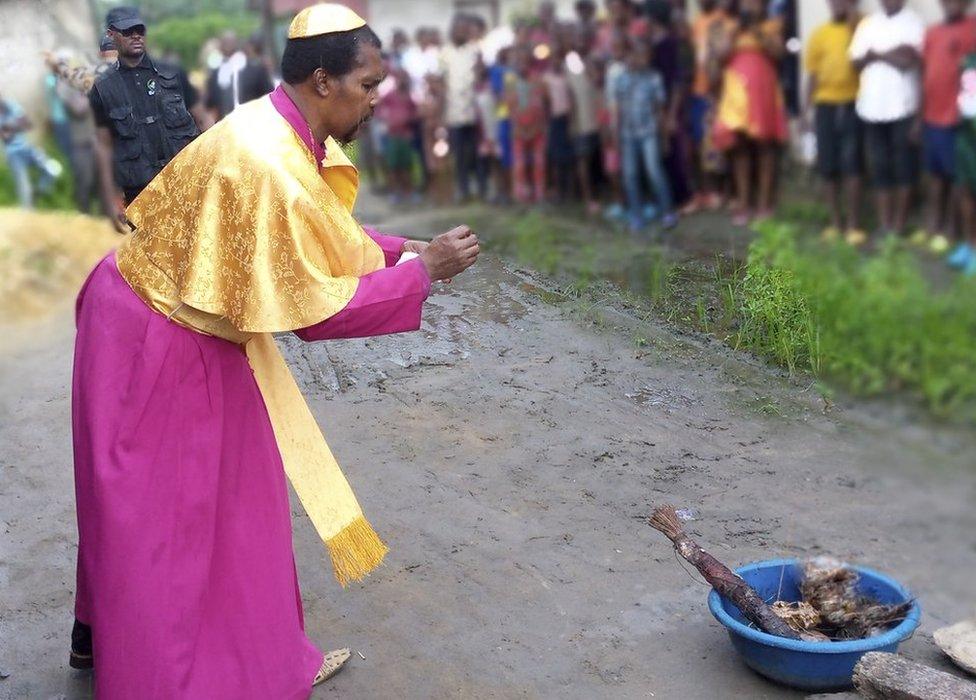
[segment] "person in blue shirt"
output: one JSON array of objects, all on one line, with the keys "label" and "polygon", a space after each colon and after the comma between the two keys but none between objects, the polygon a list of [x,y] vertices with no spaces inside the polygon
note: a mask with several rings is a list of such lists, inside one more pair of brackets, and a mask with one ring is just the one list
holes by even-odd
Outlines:
[{"label": "person in blue shirt", "polygon": [[641,172],[642,168],[652,188],[663,228],[671,228],[678,222],[673,207],[671,187],[662,165],[662,139],[661,128],[667,97],[663,80],[660,74],[651,68],[652,49],[647,42],[638,41],[629,46],[626,70],[617,77],[614,90],[617,107],[622,172],[628,205],[631,232],[639,232],[645,225],[641,193]]},{"label": "person in blue shirt", "polygon": [[23,208],[32,208],[34,191],[30,176],[31,167],[37,169],[40,175],[37,185],[38,192],[45,193],[50,190],[59,172],[56,163],[47,158],[43,151],[29,142],[26,137],[26,132],[33,126],[18,103],[13,100],[0,95],[0,138],[4,145],[7,163],[14,177],[18,200]]},{"label": "person in blue shirt", "polygon": [[[72,153],[72,144],[70,122],[67,108],[58,90],[59,80],[52,65],[51,72],[46,75],[44,83],[45,89],[45,96],[48,108],[49,119],[55,140],[62,153],[70,162]],[[65,53],[59,53],[54,56],[54,60],[62,60],[69,62]]]}]

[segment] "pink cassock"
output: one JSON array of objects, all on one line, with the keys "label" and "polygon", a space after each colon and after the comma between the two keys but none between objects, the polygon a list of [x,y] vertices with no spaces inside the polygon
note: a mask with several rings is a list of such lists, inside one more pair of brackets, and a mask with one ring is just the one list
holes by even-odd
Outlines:
[{"label": "pink cassock", "polygon": [[[100,700],[248,700],[289,700],[309,697],[323,652],[306,637],[294,560],[288,492],[281,459],[263,401],[243,350],[233,343],[191,331],[150,310],[125,283],[111,254],[94,269],[78,296],[72,408],[79,542],[76,616],[93,629],[96,698]],[[361,278],[357,293],[344,310],[312,327],[295,332],[306,341],[417,330],[431,281],[419,259],[393,268],[405,239],[368,232],[384,250],[388,267]],[[271,98],[300,135],[308,131],[290,100],[280,90]],[[339,638],[321,641],[341,647]]]}]

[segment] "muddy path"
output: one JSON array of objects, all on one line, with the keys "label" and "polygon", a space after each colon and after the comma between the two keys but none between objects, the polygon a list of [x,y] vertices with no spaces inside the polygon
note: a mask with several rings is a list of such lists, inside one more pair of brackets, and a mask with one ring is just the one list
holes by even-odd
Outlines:
[{"label": "muddy path", "polygon": [[[914,589],[924,608],[922,629],[902,648],[909,656],[945,666],[930,638],[933,629],[970,613],[976,600],[971,581],[976,568],[976,441],[962,432],[891,424],[854,405],[827,411],[814,392],[720,346],[641,321],[636,344],[637,321],[611,304],[582,309],[546,294],[548,282],[488,254],[476,270],[432,295],[422,331],[413,335],[308,345],[287,337],[282,342],[313,409],[373,523],[392,547],[387,563],[365,583],[340,591],[310,525],[295,506],[295,540],[309,633],[324,646],[348,645],[363,654],[314,697],[399,698],[789,698],[803,695],[768,683],[744,668],[704,604],[708,589],[678,565],[667,542],[643,522],[653,505],[665,501],[695,508],[694,534],[731,565],[772,557],[830,553],[886,571]],[[89,698],[89,678],[68,672],[66,654],[72,602],[75,541],[69,422],[71,316],[68,307],[5,352],[0,373],[0,440],[5,448],[0,469],[0,668],[11,675],[0,683],[0,698]],[[398,216],[367,200],[365,217],[391,231],[429,233],[431,218]]]}]

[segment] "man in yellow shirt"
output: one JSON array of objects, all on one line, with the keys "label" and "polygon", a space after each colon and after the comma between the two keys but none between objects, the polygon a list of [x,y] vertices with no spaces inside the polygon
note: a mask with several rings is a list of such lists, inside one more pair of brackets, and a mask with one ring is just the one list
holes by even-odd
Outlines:
[{"label": "man in yellow shirt", "polygon": [[858,74],[849,57],[849,47],[859,18],[855,0],[830,0],[832,19],[815,30],[808,43],[805,58],[805,68],[808,74],[805,125],[808,130],[812,120],[817,142],[817,169],[827,186],[831,209],[831,224],[824,232],[824,238],[835,239],[843,229],[850,244],[859,245],[867,239],[858,222],[858,205],[861,188],[862,150],[861,124],[855,108],[859,84]]}]

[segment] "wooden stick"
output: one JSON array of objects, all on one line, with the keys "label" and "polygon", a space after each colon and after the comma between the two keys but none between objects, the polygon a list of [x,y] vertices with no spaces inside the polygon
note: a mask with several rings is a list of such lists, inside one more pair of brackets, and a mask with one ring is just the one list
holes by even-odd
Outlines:
[{"label": "wooden stick", "polygon": [[650,519],[651,526],[660,531],[673,542],[676,551],[696,568],[713,588],[734,603],[748,620],[767,633],[791,639],[800,640],[801,635],[780,618],[752,587],[723,564],[706,552],[685,533],[673,506],[668,505],[656,508]]},{"label": "wooden stick", "polygon": [[906,659],[894,653],[871,652],[864,655],[854,668],[853,683],[860,694],[869,700],[976,700],[976,684],[952,675]]}]

